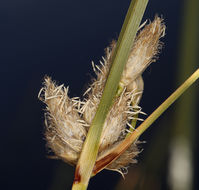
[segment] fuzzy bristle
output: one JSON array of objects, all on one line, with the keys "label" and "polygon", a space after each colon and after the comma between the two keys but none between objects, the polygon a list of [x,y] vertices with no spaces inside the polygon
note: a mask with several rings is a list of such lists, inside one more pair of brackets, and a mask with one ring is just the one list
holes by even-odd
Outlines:
[{"label": "fuzzy bristle", "polygon": [[165,35],[165,26],[163,23],[163,19],[160,19],[162,18],[156,16],[153,22],[150,23],[143,28],[138,34],[133,45],[131,52],[124,70],[122,76],[121,83],[122,83],[129,88],[131,88],[128,90],[132,90],[130,84],[139,76],[143,73],[143,72],[151,63],[156,61],[157,57],[157,55],[162,46],[161,42],[158,40]]},{"label": "fuzzy bristle", "polygon": [[[77,164],[80,154],[90,126],[94,117],[102,96],[111,65],[113,56],[116,46],[116,41],[113,41],[110,46],[106,48],[105,55],[99,65],[96,65],[92,62],[93,69],[97,77],[92,82],[84,94],[82,102],[79,97],[73,98],[69,98],[68,93],[68,88],[66,88],[62,85],[58,86],[48,77],[45,78],[42,90],[40,90],[39,97],[46,105],[45,122],[46,127],[45,132],[45,136],[48,148],[50,148],[57,158],[61,159],[66,162],[73,165]],[[131,50],[130,54],[119,84],[119,89],[111,108],[108,113],[104,124],[101,136],[97,160],[102,160],[108,154],[125,139],[128,134],[135,130],[135,127],[132,123],[132,121],[142,120],[138,114],[143,113],[139,104],[144,88],[144,83],[142,78],[142,74],[149,65],[157,59],[157,55],[160,50],[162,45],[159,39],[165,35],[165,26],[162,19],[159,17],[155,17],[154,21],[146,25],[146,22],[142,24]],[[115,160],[106,167],[106,169],[117,171],[124,175],[127,166],[131,163],[136,163],[135,157],[137,156],[139,152],[137,145],[141,141],[136,141],[122,154]]]},{"label": "fuzzy bristle", "polygon": [[85,137],[86,139],[87,132],[81,122],[79,122],[80,118],[78,113],[72,100],[68,96],[68,88],[66,88],[62,85],[58,87],[49,77],[45,77],[44,86],[41,91],[40,95],[40,99],[46,104],[46,110],[45,119],[46,129],[45,136],[47,141],[47,145],[57,156],[71,164],[75,164],[76,163],[82,148]]}]

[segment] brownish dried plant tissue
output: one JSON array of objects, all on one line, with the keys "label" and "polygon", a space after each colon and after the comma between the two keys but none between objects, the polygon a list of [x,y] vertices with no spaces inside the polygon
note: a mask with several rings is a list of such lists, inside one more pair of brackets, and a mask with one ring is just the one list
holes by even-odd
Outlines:
[{"label": "brownish dried plant tissue", "polygon": [[[76,165],[79,157],[90,126],[95,114],[102,95],[111,64],[114,51],[116,45],[116,41],[113,41],[109,47],[105,51],[105,55],[99,65],[92,63],[93,69],[96,74],[96,78],[92,80],[92,82],[84,94],[82,101],[79,97],[73,98],[68,97],[68,87],[66,88],[62,85],[58,85],[49,77],[45,77],[42,88],[39,93],[39,98],[46,104],[45,115],[45,138],[47,143],[47,147],[54,153],[54,157],[72,165]],[[116,146],[121,143],[132,130],[135,130],[131,123],[133,121],[142,119],[135,117],[139,114],[140,115],[143,113],[139,104],[144,88],[144,83],[142,77],[143,71],[153,62],[157,61],[157,55],[162,46],[160,40],[165,34],[165,26],[162,18],[156,16],[153,22],[145,23],[141,25],[133,45],[119,84],[121,92],[116,98],[108,114],[103,127],[98,156],[97,160],[101,159],[111,151]],[[106,169],[117,171],[122,174],[126,173],[127,167],[131,163],[136,163],[136,157],[140,151],[137,145],[141,142],[137,140],[118,158],[107,166]]]}]

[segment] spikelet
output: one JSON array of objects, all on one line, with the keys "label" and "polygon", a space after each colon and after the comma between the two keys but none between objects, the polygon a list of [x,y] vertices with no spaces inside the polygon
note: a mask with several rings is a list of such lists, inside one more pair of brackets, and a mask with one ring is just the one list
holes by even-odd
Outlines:
[{"label": "spikelet", "polygon": [[125,90],[124,90],[120,97],[117,98],[114,103],[112,107],[107,116],[106,120],[104,124],[102,133],[101,138],[100,146],[99,151],[100,152],[113,145],[117,142],[124,139],[126,135],[126,127],[127,123],[130,127],[132,126],[128,123],[131,119],[135,114],[133,107],[132,105],[131,107],[132,98],[134,98],[133,93],[126,93]]},{"label": "spikelet", "polygon": [[162,46],[162,45],[159,40],[159,39],[165,35],[165,25],[163,24],[163,20],[159,17],[156,16],[153,22],[150,23],[143,28],[138,34],[133,45],[131,52],[124,70],[122,75],[121,82],[124,86],[126,86],[128,90],[132,90],[131,85],[132,81],[133,81],[139,76],[143,73],[143,72],[151,63],[156,61],[157,57],[157,55]]},{"label": "spikelet", "polygon": [[47,142],[47,146],[54,152],[56,156],[71,164],[76,164],[78,158],[81,151],[84,140],[86,138],[87,132],[82,122],[73,102],[73,100],[68,97],[68,88],[66,88],[62,85],[58,87],[49,77],[45,77],[44,86],[41,90],[39,94],[39,98],[46,104],[46,109],[45,120],[46,128],[45,135]]},{"label": "spikelet", "polygon": [[[141,109],[136,109],[136,112],[133,106],[131,105],[132,99],[133,97],[137,98],[130,93],[127,92],[122,95],[119,100],[116,100],[110,112],[109,113],[105,122],[101,138],[98,159],[99,160],[104,157],[112,151],[126,136],[128,132],[131,132],[126,128],[130,128],[132,130],[136,130],[131,126],[130,122],[135,115],[141,112]],[[138,162],[134,159],[138,154],[139,152],[136,141],[118,158],[106,167],[106,169],[111,170],[117,171],[122,174],[122,175],[126,173],[126,169],[129,164]],[[138,106],[135,107],[138,108]]]},{"label": "spikelet", "polygon": [[[139,31],[134,43],[124,70],[120,82],[120,86],[125,87],[127,92],[133,91],[132,95],[131,104],[134,109],[135,113],[141,113],[141,109],[138,105],[142,96],[144,88],[144,83],[141,75],[144,71],[152,62],[156,61],[157,55],[163,44],[158,40],[165,35],[165,26],[161,18],[156,16],[154,21],[145,26],[141,31]],[[140,141],[137,141],[130,146],[120,157],[107,166],[107,169],[115,170],[123,174],[125,173],[127,166],[131,163],[136,163],[135,157],[140,153],[137,147],[137,142],[139,145]],[[128,117],[126,122],[128,125],[130,118],[134,117]],[[107,150],[105,154],[109,154]],[[141,26],[143,26],[147,23],[145,23]],[[108,151],[111,152],[111,150]]]},{"label": "spikelet", "polygon": [[[46,112],[45,116],[46,120],[46,129],[45,136],[47,141],[47,145],[55,154],[59,158],[68,163],[75,165],[77,162],[85,139],[89,128],[95,115],[98,106],[101,98],[111,65],[112,59],[116,45],[116,41],[112,41],[110,47],[106,48],[105,55],[99,65],[92,63],[93,69],[97,77],[92,82],[84,94],[84,98],[81,102],[79,98],[70,99],[68,96],[68,89],[63,86],[57,86],[49,77],[45,78],[44,85],[39,94],[40,99],[46,104]],[[121,91],[115,100],[108,114],[103,127],[100,143],[99,152],[97,159],[98,161],[107,155],[126,138],[127,134],[136,129],[134,129],[130,121],[141,120],[138,116],[139,113],[142,113],[139,104],[144,88],[144,83],[142,78],[142,74],[149,64],[156,60],[159,51],[162,45],[159,39],[165,35],[165,26],[162,19],[156,16],[153,22],[148,24],[144,23],[145,27],[139,31],[131,50],[129,57],[121,78],[119,86],[121,87]],[[136,141],[122,154],[115,160],[106,167],[106,169],[117,171],[123,175],[125,173],[127,166],[131,163],[136,163],[136,157],[140,152],[137,146],[141,141]]]}]

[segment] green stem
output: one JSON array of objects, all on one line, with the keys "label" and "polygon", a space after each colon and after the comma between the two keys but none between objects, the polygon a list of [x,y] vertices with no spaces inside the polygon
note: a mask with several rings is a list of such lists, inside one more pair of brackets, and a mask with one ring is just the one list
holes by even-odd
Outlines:
[{"label": "green stem", "polygon": [[187,90],[199,77],[199,69],[197,69],[180,87],[168,98],[148,117],[137,129],[136,132],[138,135],[139,136],[157,119],[175,100],[179,98],[179,96],[183,94],[185,90]]},{"label": "green stem", "polygon": [[179,96],[183,94],[187,88],[189,88],[199,77],[199,69],[197,69],[178,89],[168,98],[145,120],[137,129],[122,142],[109,154],[104,157],[103,158],[103,162],[102,160],[98,160],[95,165],[93,172],[93,176],[94,175],[103,169],[108,165],[115,160],[132,144],[142,133],[148,129],[151,124],[165,111],[166,111],[169,106],[177,99],[179,98]]},{"label": "green stem", "polygon": [[75,177],[72,189],[75,190],[86,189],[97,157],[100,140],[100,138],[105,120],[114,98],[116,94],[123,69],[126,63],[135,37],[142,18],[148,2],[148,0],[132,0],[125,19],[118,41],[116,49],[114,53],[112,66],[106,83],[102,97],[95,115],[90,128],[85,142],[76,168]]}]

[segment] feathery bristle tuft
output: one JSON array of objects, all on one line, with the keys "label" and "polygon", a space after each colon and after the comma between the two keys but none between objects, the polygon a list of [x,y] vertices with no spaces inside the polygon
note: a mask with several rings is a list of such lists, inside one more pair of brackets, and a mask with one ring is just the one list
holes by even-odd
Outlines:
[{"label": "feathery bristle tuft", "polygon": [[[116,47],[116,41],[112,41],[111,45],[105,50],[105,55],[99,65],[96,65],[92,62],[93,69],[97,77],[92,82],[83,95],[84,98],[82,102],[78,97],[72,99],[68,97],[68,89],[62,85],[58,86],[47,76],[44,81],[44,86],[39,93],[39,98],[46,104],[45,123],[46,127],[45,136],[47,142],[47,146],[54,152],[55,156],[70,164],[75,165],[78,160],[88,131],[94,117],[102,95],[112,62],[112,58]],[[130,122],[139,120],[142,121],[142,119],[138,118],[138,114],[144,114],[141,110],[139,104],[144,88],[144,83],[142,78],[142,74],[149,64],[156,61],[158,53],[162,46],[162,43],[158,40],[165,35],[165,26],[162,19],[156,16],[153,22],[151,22],[146,26],[146,22],[142,24],[134,43],[120,81],[118,93],[108,114],[105,121],[102,132],[97,160],[100,161],[107,155],[126,138],[128,134],[135,130],[135,126]],[[106,169],[117,171],[123,175],[127,170],[128,165],[131,163],[136,163],[135,158],[140,152],[137,146],[141,141],[136,141],[122,154],[115,160],[106,167]]]},{"label": "feathery bristle tuft", "polygon": [[80,121],[80,117],[78,113],[72,100],[68,96],[68,88],[66,88],[62,85],[58,87],[49,77],[45,77],[44,86],[40,92],[39,96],[42,101],[46,104],[46,111],[45,118],[46,130],[45,135],[47,142],[47,146],[59,157],[65,161],[71,164],[75,164],[76,163],[82,148],[85,137],[86,139],[87,132],[83,125]]},{"label": "feathery bristle tuft", "polygon": [[139,76],[143,73],[143,72],[151,63],[156,61],[157,57],[157,55],[162,46],[162,43],[158,40],[165,35],[165,26],[163,23],[163,19],[160,19],[162,18],[156,16],[153,22],[150,23],[143,28],[138,34],[133,45],[130,55],[122,75],[121,82],[122,84],[131,90],[132,90],[130,84]]}]

